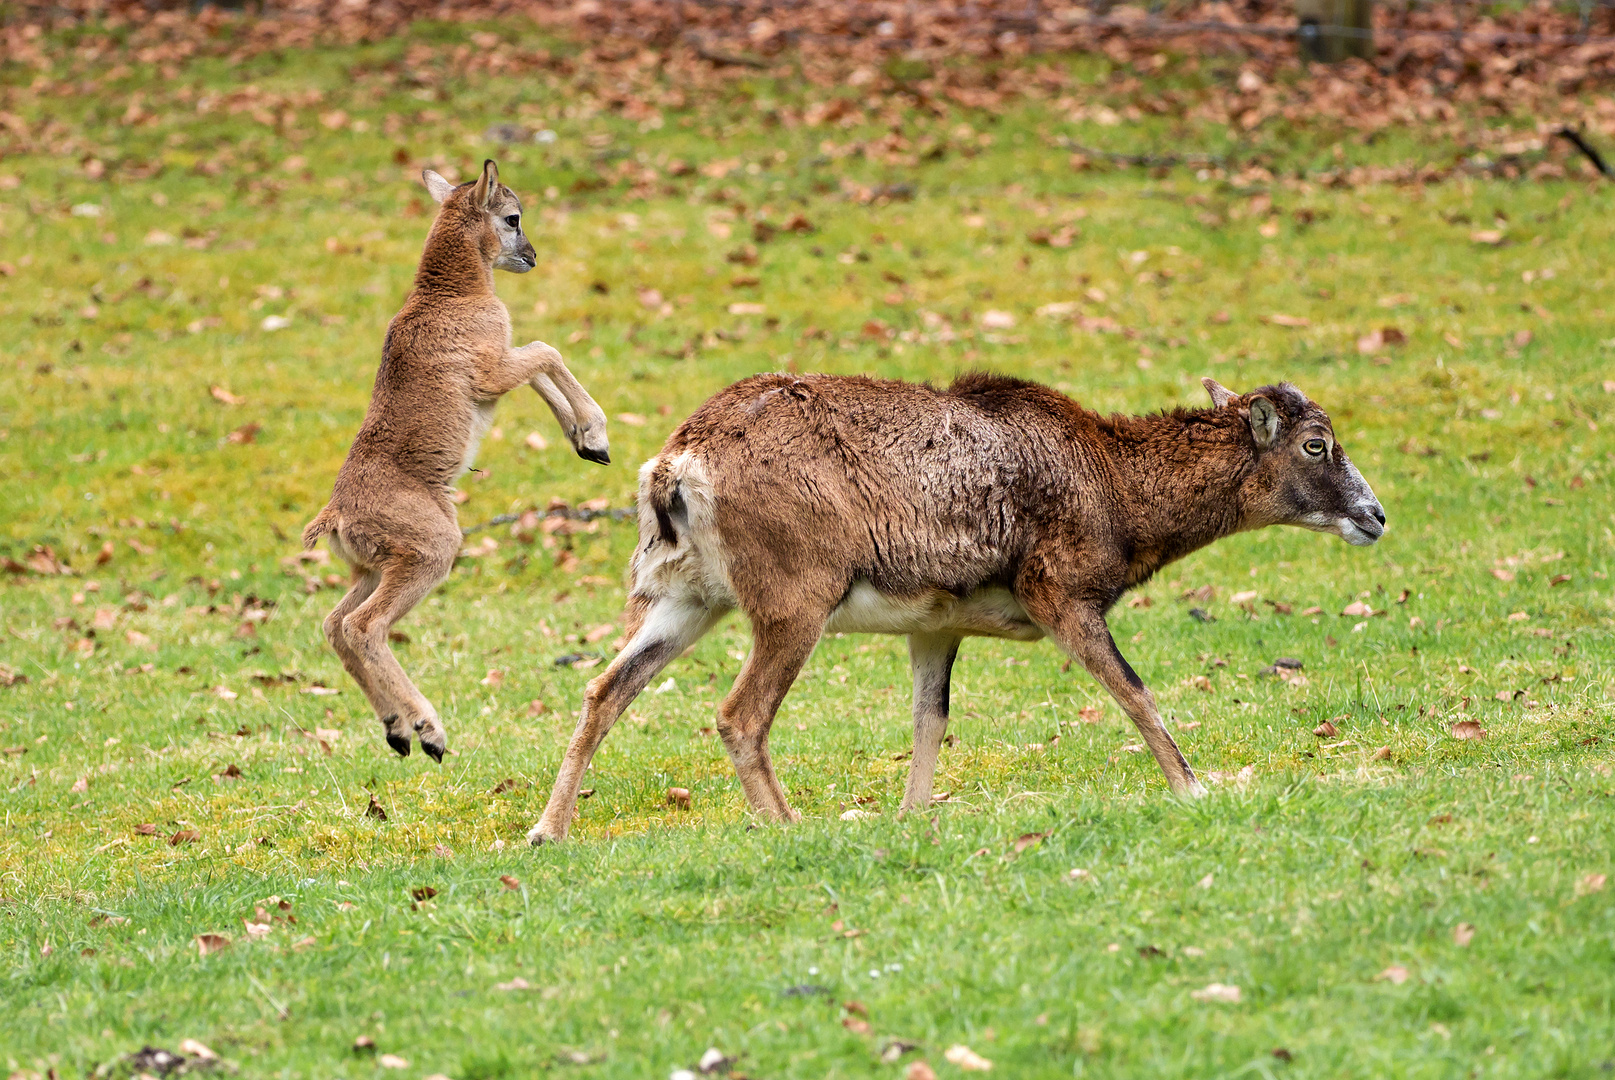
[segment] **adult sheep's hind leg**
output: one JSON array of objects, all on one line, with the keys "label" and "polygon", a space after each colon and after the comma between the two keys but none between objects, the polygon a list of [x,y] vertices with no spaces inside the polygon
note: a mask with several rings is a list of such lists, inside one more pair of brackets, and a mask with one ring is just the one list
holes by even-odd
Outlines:
[{"label": "adult sheep's hind leg", "polygon": [[812,621],[798,619],[775,621],[753,620],[753,648],[728,696],[720,706],[718,726],[751,808],[762,817],[794,823],[801,816],[790,807],[772,766],[766,739],[780,704],[818,642],[825,618]]},{"label": "adult sheep's hind leg", "polygon": [[447,577],[454,557],[452,551],[445,557],[395,556],[382,565],[375,591],[342,621],[342,632],[357,655],[375,692],[374,700],[387,699],[392,711],[382,716],[388,744],[403,757],[409,755],[412,733],[419,733],[422,749],[440,763],[446,747],[446,736],[435,709],[414,686],[389,648],[387,636],[392,626],[415,606],[423,596]]},{"label": "adult sheep's hind leg", "polygon": [[691,600],[662,598],[648,604],[629,642],[602,674],[589,682],[578,722],[540,821],[529,831],[528,840],[533,845],[559,842],[567,836],[585,773],[596,750],[616,720],[656,674],[702,636],[728,609],[711,608]]}]

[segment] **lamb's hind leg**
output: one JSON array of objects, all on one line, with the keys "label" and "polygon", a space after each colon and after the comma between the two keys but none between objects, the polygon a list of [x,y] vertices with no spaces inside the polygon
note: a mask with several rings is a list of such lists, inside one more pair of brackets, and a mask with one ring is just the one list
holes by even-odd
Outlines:
[{"label": "lamb's hind leg", "polygon": [[425,594],[447,577],[453,558],[452,552],[447,558],[415,555],[395,557],[382,566],[374,592],[342,621],[342,631],[365,671],[365,678],[373,688],[372,701],[388,701],[388,712],[381,714],[388,744],[403,757],[410,753],[411,733],[419,732],[422,748],[440,763],[446,746],[446,737],[437,713],[406,675],[388,646],[388,633],[392,626],[413,608]]},{"label": "lamb's hind leg", "polygon": [[727,610],[710,608],[692,600],[665,598],[651,602],[629,642],[603,673],[588,683],[582,711],[541,819],[529,832],[528,841],[535,845],[563,840],[568,833],[584,775],[597,748],[621,713],[666,665],[707,632]]},{"label": "lamb's hind leg", "polygon": [[359,686],[374,709],[378,719],[397,711],[396,703],[379,692],[355,647],[348,641],[344,626],[345,619],[370,597],[379,581],[379,574],[367,569],[354,568],[352,587],[324,620],[323,629],[326,637],[345,669]]},{"label": "lamb's hind leg", "polygon": [[913,685],[913,708],[914,742],[911,766],[901,812],[922,811],[929,807],[933,788],[934,773],[949,718],[949,692],[952,668],[962,639],[954,633],[915,633],[908,637]]},{"label": "lamb's hind leg", "polygon": [[752,809],[762,817],[789,822],[801,819],[789,804],[773,769],[767,745],[768,733],[780,704],[818,641],[825,619],[812,620],[753,621],[753,649],[728,696],[720,706],[718,727]]}]

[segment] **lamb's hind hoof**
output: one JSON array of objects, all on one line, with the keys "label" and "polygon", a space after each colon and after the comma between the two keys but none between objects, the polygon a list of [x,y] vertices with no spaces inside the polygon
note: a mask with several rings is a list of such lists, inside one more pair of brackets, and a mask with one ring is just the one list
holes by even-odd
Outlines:
[{"label": "lamb's hind hoof", "polygon": [[441,742],[433,742],[423,737],[421,741],[421,747],[436,763],[441,764],[446,750],[446,744]]},{"label": "lamb's hind hoof", "polygon": [[396,713],[390,716],[381,718],[381,726],[386,729],[386,735],[388,735],[388,746],[392,747],[399,757],[409,757],[409,735],[396,735],[392,729],[392,722],[398,718]]}]

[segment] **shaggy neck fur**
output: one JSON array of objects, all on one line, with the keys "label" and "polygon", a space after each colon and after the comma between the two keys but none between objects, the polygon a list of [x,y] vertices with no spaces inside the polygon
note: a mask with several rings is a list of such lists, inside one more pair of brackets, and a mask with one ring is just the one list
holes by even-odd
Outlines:
[{"label": "shaggy neck fur", "polygon": [[1143,581],[1165,565],[1219,539],[1252,526],[1246,519],[1242,488],[1256,466],[1255,449],[1245,417],[1234,408],[1185,410],[1140,417],[1114,417],[1098,422],[1100,440],[1110,458],[1121,498],[1133,511],[1124,525],[1130,550],[1129,585]]},{"label": "shaggy neck fur", "polygon": [[454,296],[473,296],[493,293],[494,286],[491,260],[477,243],[476,236],[482,232],[481,223],[470,219],[474,213],[467,204],[468,198],[451,197],[441,208],[427,239],[414,281],[414,288],[421,292]]}]

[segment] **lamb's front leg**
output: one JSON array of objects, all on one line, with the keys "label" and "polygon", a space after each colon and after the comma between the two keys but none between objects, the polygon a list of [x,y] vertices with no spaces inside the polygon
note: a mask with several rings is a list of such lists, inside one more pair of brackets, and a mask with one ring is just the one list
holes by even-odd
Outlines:
[{"label": "lamb's front leg", "polygon": [[535,342],[523,348],[535,351],[539,358],[539,365],[529,381],[534,390],[548,403],[563,431],[581,458],[608,465],[610,459],[605,413],[571,373],[557,351],[542,342]]}]

